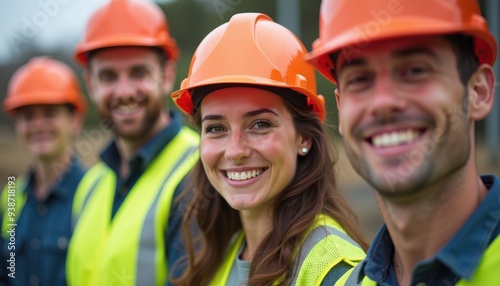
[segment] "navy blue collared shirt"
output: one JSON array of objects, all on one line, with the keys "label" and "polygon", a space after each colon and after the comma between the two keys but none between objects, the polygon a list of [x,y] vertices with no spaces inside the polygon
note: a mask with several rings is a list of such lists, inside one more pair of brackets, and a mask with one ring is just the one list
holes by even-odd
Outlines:
[{"label": "navy blue collared shirt", "polygon": [[[500,178],[493,175],[480,176],[484,184],[489,190],[487,196],[463,226],[448,243],[431,258],[421,261],[416,265],[412,276],[411,285],[422,283],[429,285],[454,285],[462,278],[470,279],[478,266],[483,254],[492,241],[500,235]],[[398,285],[393,265],[394,244],[385,225],[383,225],[375,237],[361,266],[361,272],[380,285]]]},{"label": "navy blue collared shirt", "polygon": [[[102,161],[106,164],[115,172],[117,180],[115,194],[112,211],[112,217],[114,217],[130,190],[141,176],[148,166],[155,158],[172,140],[181,130],[183,117],[181,113],[177,111],[170,111],[171,123],[157,134],[131,157],[129,161],[129,174],[127,178],[120,178],[119,174],[121,158],[115,141],[112,141],[104,150],[101,154]],[[183,215],[183,211],[186,207],[188,203],[188,195],[182,200],[177,199],[185,188],[186,181],[185,177],[176,188],[173,198],[170,213],[168,220],[168,228],[165,237],[165,246],[166,255],[170,268],[181,257],[185,255],[185,249],[183,245],[181,232]],[[181,267],[175,267],[170,274],[178,278],[182,271]]]},{"label": "navy blue collared shirt", "polygon": [[101,154],[101,160],[111,168],[115,172],[117,180],[116,185],[116,191],[113,204],[112,213],[113,218],[126,197],[129,191],[134,185],[148,166],[170,141],[175,137],[182,127],[182,115],[178,112],[171,111],[170,114],[171,120],[170,124],[163,129],[141,148],[130,158],[128,163],[129,167],[129,175],[125,178],[120,178],[120,171],[121,159],[115,140],[111,141],[109,145],[105,148]]},{"label": "navy blue collared shirt", "polygon": [[0,280],[0,285],[18,285],[22,286],[35,285],[55,286],[66,285],[65,265],[68,243],[72,233],[71,217],[74,194],[79,183],[86,170],[76,157],[72,157],[70,166],[52,188],[47,197],[43,200],[37,199],[34,194],[35,182],[35,176],[33,172],[28,172],[25,188],[16,189],[25,193],[26,197],[26,202],[19,215],[15,229],[15,279],[7,275],[12,272],[7,269],[7,260],[12,252],[8,248],[9,239],[2,239],[1,243]]}]

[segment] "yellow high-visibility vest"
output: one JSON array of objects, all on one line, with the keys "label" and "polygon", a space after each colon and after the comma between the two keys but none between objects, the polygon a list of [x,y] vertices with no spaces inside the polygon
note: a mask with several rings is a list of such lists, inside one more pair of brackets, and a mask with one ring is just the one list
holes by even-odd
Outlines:
[{"label": "yellow high-visibility vest", "polygon": [[170,209],[176,187],[194,166],[198,158],[198,150],[199,138],[198,134],[184,126],[167,146],[160,152],[129,191],[126,198],[112,220],[111,216],[117,178],[114,172],[102,162],[91,168],[83,178],[77,190],[73,211],[78,220],[68,249],[67,272],[69,285],[101,286],[124,285],[163,285],[167,280],[167,264],[164,237],[167,228]]},{"label": "yellow high-visibility vest", "polygon": [[[486,285],[494,285],[498,284],[498,277],[496,271],[500,270],[500,235],[491,243],[484,253],[482,258],[478,266],[471,279],[467,280],[463,278],[458,281],[455,285],[461,286]],[[357,283],[357,278],[360,273],[360,267],[358,266],[348,271],[335,285],[341,285],[352,286],[356,285],[367,286],[374,286],[378,284],[366,276],[362,279],[360,283]]]},{"label": "yellow high-visibility vest", "polygon": [[[25,192],[26,185],[25,181],[23,177],[17,178],[10,176],[8,182],[15,182],[9,186],[9,183],[4,187],[1,193],[0,202],[0,212],[2,219],[1,225],[2,237],[5,238],[9,236],[7,232],[11,226],[8,226],[16,224],[19,217],[23,209],[27,199],[27,195]],[[10,178],[15,178],[11,181]]]},{"label": "yellow high-visibility vest", "polygon": [[[348,236],[340,225],[331,217],[321,214],[318,217],[314,226],[305,236],[307,241],[309,235],[317,230],[322,234],[313,236],[315,240],[307,243],[308,247],[302,247],[300,250],[300,259],[296,262],[298,265],[298,271],[293,280],[291,285],[298,285],[319,286],[332,268],[340,262],[344,262],[353,266],[357,265],[365,256],[364,251]],[[228,255],[219,269],[211,283],[212,286],[219,286],[226,285],[233,265],[236,260],[238,251],[241,247],[244,240],[244,233],[240,232],[229,247]],[[278,280],[273,284],[279,284]]]}]

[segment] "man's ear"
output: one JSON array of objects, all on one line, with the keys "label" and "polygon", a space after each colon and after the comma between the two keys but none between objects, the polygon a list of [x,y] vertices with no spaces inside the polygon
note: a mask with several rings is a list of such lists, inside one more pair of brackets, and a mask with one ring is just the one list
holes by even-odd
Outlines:
[{"label": "man's ear", "polygon": [[467,88],[468,88],[470,111],[470,115],[471,119],[476,121],[484,119],[490,112],[493,106],[494,100],[495,76],[493,70],[491,66],[487,64],[482,64],[474,73],[469,80]]},{"label": "man's ear", "polygon": [[72,115],[71,113],[71,131],[74,138],[78,137],[83,127],[84,121],[84,114],[79,113],[75,111],[74,110]]},{"label": "man's ear", "polygon": [[173,86],[175,82],[176,74],[176,62],[172,60],[168,60],[164,63],[163,68],[163,83],[162,87],[164,92],[164,94],[170,95],[170,94],[173,90]]},{"label": "man's ear", "polygon": [[82,73],[82,76],[86,85],[87,91],[88,94],[90,99],[94,102],[96,102],[95,95],[94,97],[95,92],[94,92],[95,90],[93,86],[93,83],[91,78],[91,74],[90,67],[86,68],[85,68]]},{"label": "man's ear", "polygon": [[338,126],[339,132],[342,136],[342,128],[340,122],[340,93],[338,88],[336,88],[335,91],[335,95],[337,108],[338,112],[337,111],[338,119]]}]

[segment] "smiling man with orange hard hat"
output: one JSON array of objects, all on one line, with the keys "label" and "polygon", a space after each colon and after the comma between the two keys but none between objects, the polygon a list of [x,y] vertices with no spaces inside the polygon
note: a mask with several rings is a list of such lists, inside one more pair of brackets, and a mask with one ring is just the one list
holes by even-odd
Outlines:
[{"label": "smiling man with orange hard hat", "polygon": [[101,162],[90,169],[78,187],[74,217],[79,219],[68,252],[68,276],[70,285],[168,285],[170,275],[175,276],[176,259],[184,255],[181,230],[184,201],[178,200],[185,187],[184,179],[196,161],[199,138],[197,134],[182,124],[182,113],[164,108],[166,97],[171,91],[175,76],[175,61],[178,56],[178,48],[169,31],[167,21],[162,11],[153,3],[146,1],[112,0],[94,13],[88,23],[83,41],[76,48],[75,58],[84,68],[84,74],[91,99],[95,103],[101,119],[109,123],[114,135],[110,143],[101,153]]},{"label": "smiling man with orange hard hat", "polygon": [[500,263],[500,178],[496,175],[479,175],[475,151],[475,122],[485,118],[493,107],[495,78],[492,68],[499,49],[481,14],[477,0],[365,0],[362,5],[352,0],[323,0],[321,7],[320,36],[307,58],[320,72],[337,85],[335,93],[339,112],[339,131],[342,135],[348,156],[355,169],[373,188],[385,223],[374,239],[366,257],[339,285],[497,285]]}]

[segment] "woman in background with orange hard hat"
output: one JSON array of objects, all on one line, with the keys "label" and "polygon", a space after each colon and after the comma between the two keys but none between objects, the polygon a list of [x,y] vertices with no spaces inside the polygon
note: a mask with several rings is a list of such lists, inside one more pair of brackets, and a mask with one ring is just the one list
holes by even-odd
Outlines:
[{"label": "woman in background with orange hard hat", "polygon": [[10,176],[1,195],[1,208],[0,215],[2,219],[0,285],[66,285],[65,263],[68,243],[72,233],[71,214],[75,190],[86,169],[72,151],[70,145],[81,129],[85,110],[85,101],[72,70],[63,63],[47,57],[36,57],[16,71],[10,82],[7,96],[3,103],[4,111],[14,119],[16,132],[19,138],[28,148],[33,158],[28,174],[22,177]]},{"label": "woman in background with orange hard hat", "polygon": [[[176,283],[183,285],[320,285],[333,283],[364,257],[365,244],[353,213],[338,190],[333,170],[336,157],[323,125],[326,115],[322,96],[316,94],[314,70],[301,59],[307,50],[294,34],[265,15],[254,12],[234,15],[228,23],[221,25],[204,38],[193,56],[188,77],[172,96],[177,106],[192,118],[201,131],[200,160],[194,170],[195,197],[187,212],[185,221],[197,220],[201,232],[200,237],[193,237],[188,226],[185,230],[189,252],[186,272]],[[198,250],[191,247],[199,243]]]}]

